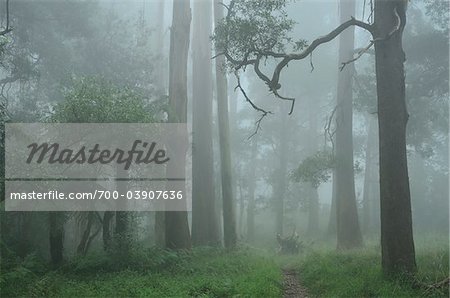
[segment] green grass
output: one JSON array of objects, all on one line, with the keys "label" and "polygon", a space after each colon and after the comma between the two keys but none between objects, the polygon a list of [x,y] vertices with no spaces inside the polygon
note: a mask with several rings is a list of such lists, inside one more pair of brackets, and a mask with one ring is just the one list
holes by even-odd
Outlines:
[{"label": "green grass", "polygon": [[[2,288],[2,297],[18,296],[25,297],[169,297],[280,297],[281,293],[282,276],[279,266],[271,259],[255,255],[249,252],[226,253],[221,250],[196,250],[191,253],[172,254],[169,261],[161,259],[159,266],[154,262],[149,266],[143,264],[126,268],[115,267],[104,258],[94,256],[88,257],[83,261],[78,260],[66,265],[58,271],[50,271],[40,276],[28,276],[17,281],[21,285],[5,282]],[[149,261],[144,258],[141,263]]]},{"label": "green grass", "polygon": [[74,257],[57,270],[51,270],[46,263],[33,255],[21,260],[11,251],[4,249],[0,279],[0,297],[282,297],[282,267],[289,267],[298,271],[301,285],[307,289],[311,297],[448,297],[448,289],[428,291],[414,284],[431,285],[449,276],[449,253],[446,239],[429,236],[417,240],[417,258],[418,271],[414,281],[410,278],[385,279],[381,272],[379,246],[376,241],[366,241],[365,249],[336,253],[331,243],[318,243],[307,248],[303,255],[283,257],[252,248],[243,248],[239,251],[231,252],[211,248],[195,249],[191,252],[171,252],[158,249],[145,249],[137,247],[126,253],[94,253],[84,257]]},{"label": "green grass", "polygon": [[442,242],[432,243],[425,241],[418,245],[416,257],[418,269],[415,279],[398,277],[389,279],[382,276],[379,248],[375,245],[367,245],[364,249],[347,252],[337,252],[330,248],[320,248],[315,252],[311,252],[300,258],[287,258],[281,259],[282,266],[291,266],[298,271],[301,284],[308,289],[309,293],[312,297],[438,297],[449,297],[448,288],[439,290],[428,290],[424,287],[418,287],[417,284],[430,285],[447,278],[449,274],[449,257],[448,246]]}]

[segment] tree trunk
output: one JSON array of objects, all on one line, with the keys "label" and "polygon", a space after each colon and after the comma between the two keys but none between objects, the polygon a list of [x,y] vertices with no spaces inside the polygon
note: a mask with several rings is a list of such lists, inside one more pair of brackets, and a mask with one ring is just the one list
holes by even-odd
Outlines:
[{"label": "tree trunk", "polygon": [[320,212],[319,201],[318,192],[317,188],[313,187],[312,185],[308,185],[309,192],[308,195],[309,200],[308,217],[308,223],[307,230],[309,235],[312,236],[316,236],[319,231],[319,210]]},{"label": "tree trunk", "polygon": [[[128,211],[115,211],[115,226],[114,233],[115,241],[119,245],[119,249],[124,251],[128,249],[130,244],[130,239],[129,235],[130,227],[130,217]],[[126,180],[116,180],[116,187],[119,194],[126,194],[128,185]],[[122,168],[119,164],[116,169],[116,178],[124,178],[128,177],[128,172]],[[126,205],[127,201],[123,198],[118,198],[120,199],[115,202],[120,206],[120,210],[126,209]]]},{"label": "tree trunk", "polygon": [[111,221],[114,216],[115,213],[112,211],[105,211],[103,216],[102,227],[103,249],[106,251],[110,249],[111,239]]},{"label": "tree trunk", "polygon": [[[191,13],[189,0],[178,0],[173,2],[173,16],[170,37],[169,90],[169,122],[174,123],[186,123],[187,119],[187,66],[190,38],[190,33]],[[185,211],[167,211],[165,214],[165,232],[166,248],[173,249],[191,249],[191,242],[187,212]],[[172,174],[176,175],[176,173],[185,169],[186,162],[184,149],[179,148],[180,151],[178,160],[170,163],[167,169],[167,174],[169,178]],[[168,182],[168,189],[185,192],[184,186],[177,189]]]},{"label": "tree trunk", "polygon": [[161,211],[156,211],[155,214],[155,229],[154,227],[155,233],[155,242],[156,246],[161,248],[165,247],[165,213]]},{"label": "tree trunk", "polygon": [[275,182],[276,184],[273,195],[275,207],[275,225],[276,233],[282,236],[283,234],[284,210],[284,204],[286,189],[287,158],[288,152],[288,142],[287,138],[288,132],[286,131],[288,127],[287,124],[287,117],[283,116],[281,119],[279,135],[280,137],[279,145],[280,147],[279,152],[279,156],[280,164],[276,176],[278,180]]},{"label": "tree trunk", "polygon": [[247,216],[247,241],[252,244],[255,234],[255,213],[256,205],[255,200],[256,178],[257,157],[258,135],[255,135],[252,139],[252,144],[251,149],[252,155],[250,163],[250,171],[248,179],[248,193]]},{"label": "tree trunk", "polygon": [[[353,65],[348,65],[338,76],[337,98],[336,125],[335,155],[336,159],[336,183],[334,184],[336,193],[337,238],[337,245],[338,249],[349,249],[362,246],[362,237],[358,220],[357,206],[355,193],[353,159],[352,114],[352,82],[354,71]],[[340,34],[339,57],[339,63],[345,62],[349,60],[353,57],[354,45],[354,26]],[[355,14],[355,1],[341,0],[340,5],[340,15],[341,23],[349,20]]]},{"label": "tree trunk", "polygon": [[[307,193],[309,202],[308,207],[308,222],[307,231],[310,236],[316,236],[319,231],[319,215],[320,207],[319,202],[318,191],[316,187],[314,187],[312,183],[308,183],[307,188],[308,193]],[[306,154],[310,156],[314,155],[318,149],[318,139],[317,124],[318,120],[317,115],[320,111],[319,103],[316,98],[311,98],[309,104],[311,111],[308,116],[309,116],[308,122],[309,122],[308,140],[308,144],[306,146]]]},{"label": "tree trunk", "polygon": [[95,216],[94,212],[87,212],[87,219],[86,225],[79,243],[77,247],[77,254],[80,255],[84,255],[86,251],[86,246],[91,233],[92,226],[94,222],[95,218]]},{"label": "tree trunk", "polygon": [[[236,183],[234,184],[238,184],[239,193],[239,197],[237,193],[236,192],[236,196],[239,200],[239,215],[238,226],[239,236],[243,235],[245,227],[244,221],[245,205],[245,199],[244,197],[242,183]],[[238,173],[239,171],[240,170],[236,171]]]},{"label": "tree trunk", "polygon": [[377,0],[374,9],[377,37],[386,37],[398,24],[398,15],[401,21],[401,27],[389,38],[375,43],[379,127],[380,192],[381,226],[382,267],[386,274],[398,272],[413,272],[416,268],[412,226],[411,204],[406,151],[406,128],[408,117],[405,99],[405,77],[404,68],[405,56],[402,46],[403,29],[406,21],[406,0],[395,0],[387,1]]},{"label": "tree trunk", "polygon": [[192,243],[197,246],[216,245],[220,243],[217,220],[215,210],[214,170],[213,167],[213,147],[212,132],[213,128],[212,111],[213,90],[212,83],[212,65],[211,60],[212,54],[211,50],[212,46],[210,37],[212,34],[212,3],[210,0],[194,2],[193,35],[193,44],[192,48],[193,56],[193,139],[192,170]]},{"label": "tree trunk", "polygon": [[166,94],[166,89],[167,81],[166,83],[167,68],[166,64],[167,62],[164,49],[164,37],[166,28],[164,27],[165,19],[165,0],[159,0],[157,7],[155,16],[156,20],[157,31],[155,35],[155,43],[158,59],[156,62],[156,70],[155,83],[159,90],[162,94]]},{"label": "tree trunk", "polygon": [[372,115],[367,115],[368,131],[365,158],[364,188],[363,191],[363,217],[362,228],[366,233],[372,230],[374,221],[372,217],[374,212],[372,211],[375,206],[373,191],[375,177],[374,176],[374,160],[375,154],[374,150],[377,136],[376,129],[376,120]]},{"label": "tree trunk", "polygon": [[54,266],[60,265],[63,260],[63,254],[64,232],[64,212],[48,212],[49,226],[49,241],[50,253],[51,261]]},{"label": "tree trunk", "polygon": [[[233,195],[232,180],[232,167],[230,147],[229,119],[228,108],[227,80],[225,74],[224,65],[225,67],[225,61],[223,56],[218,56],[216,60],[217,97],[218,107],[219,129],[219,136],[221,164],[222,193],[223,209],[224,244],[227,249],[232,249],[236,247],[237,239],[235,205],[235,200]],[[218,24],[223,17],[223,7],[220,0],[214,0],[214,12],[215,24]],[[221,52],[221,49],[216,49],[216,52]]]},{"label": "tree trunk", "polygon": [[[164,51],[164,34],[165,29],[164,25],[165,17],[165,0],[159,0],[159,2],[156,11],[156,25],[158,28],[155,40],[156,48],[157,53],[159,58],[156,64],[156,73],[159,74],[155,76],[156,84],[161,93],[165,95],[167,91],[167,80],[166,82],[167,74],[167,59],[166,55]],[[155,211],[155,225],[154,229],[155,233],[155,245],[161,248],[165,246],[165,219],[164,212],[160,211]]]},{"label": "tree trunk", "polygon": [[332,174],[332,193],[330,211],[329,221],[327,231],[328,236],[336,236],[337,232],[337,228],[336,207],[336,171],[337,170],[333,169]]}]

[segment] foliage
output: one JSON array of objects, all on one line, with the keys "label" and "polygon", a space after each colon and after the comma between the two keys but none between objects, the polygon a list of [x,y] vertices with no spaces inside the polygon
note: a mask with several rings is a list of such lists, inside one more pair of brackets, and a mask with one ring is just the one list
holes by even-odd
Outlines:
[{"label": "foliage", "polygon": [[303,49],[307,45],[305,40],[294,41],[289,35],[296,23],[287,16],[286,7],[291,0],[236,0],[231,2],[228,8],[228,16],[216,27],[213,39],[217,47],[224,49],[236,60],[241,61],[254,58],[256,54],[268,52],[285,52],[287,47],[290,47],[296,51]]},{"label": "foliage", "polygon": [[426,5],[427,15],[429,15],[434,23],[439,26],[442,30],[448,31],[449,19],[449,1],[447,0],[422,0],[424,1]]},{"label": "foliage", "polygon": [[48,269],[45,261],[34,254],[30,254],[23,258],[19,258],[13,251],[9,249],[3,241],[0,242],[1,262],[0,287],[2,296],[6,297],[11,296],[17,291],[17,285],[22,283],[25,280],[33,280],[40,275],[45,273]]},{"label": "foliage", "polygon": [[328,151],[320,151],[315,154],[303,160],[299,166],[292,174],[292,178],[297,182],[303,181],[304,182],[309,182],[316,188],[320,186],[320,184],[327,182],[331,178],[330,174],[331,170],[335,167],[335,159],[333,154]]},{"label": "foliage", "polygon": [[106,81],[96,78],[88,78],[81,79],[75,83],[73,89],[68,92],[65,98],[65,101],[56,105],[53,112],[49,117],[49,121],[54,122],[85,123],[141,123],[154,122],[154,116],[157,112],[154,105],[149,104],[150,100],[145,98],[141,93],[130,88],[120,88]]}]

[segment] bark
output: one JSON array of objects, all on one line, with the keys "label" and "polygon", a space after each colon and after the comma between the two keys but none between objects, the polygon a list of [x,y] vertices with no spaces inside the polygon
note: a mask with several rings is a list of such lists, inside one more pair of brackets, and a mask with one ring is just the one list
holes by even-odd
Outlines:
[{"label": "bark", "polygon": [[97,219],[101,220],[101,219],[97,212],[88,212],[88,214],[86,226],[79,244],[77,248],[77,254],[82,255],[86,255],[92,242],[97,236],[101,230],[101,226],[99,225],[93,234],[91,236],[91,231],[94,224]]},{"label": "bark", "polygon": [[279,131],[280,138],[279,147],[280,145],[279,155],[280,161],[280,165],[277,171],[278,172],[276,176],[277,178],[276,184],[273,195],[275,206],[275,221],[276,234],[283,235],[284,209],[284,204],[286,189],[287,157],[288,153],[287,126],[287,120],[286,116],[281,118],[280,133]]},{"label": "bark", "polygon": [[255,216],[256,206],[255,199],[256,179],[257,155],[258,137],[259,136],[255,135],[252,140],[252,144],[251,148],[252,156],[250,162],[250,169],[248,185],[248,194],[247,217],[247,239],[249,243],[253,242],[255,234]]},{"label": "bark", "polygon": [[[190,33],[191,13],[189,0],[179,0],[174,2],[172,24],[170,36],[169,80],[169,122],[174,123],[186,123],[187,119],[187,66],[190,37]],[[167,211],[165,214],[165,232],[166,248],[173,249],[191,249],[191,242],[187,212],[185,211]],[[181,170],[185,170],[186,160],[185,158],[186,148],[178,148],[182,151],[175,155],[179,157],[177,160],[169,164],[177,168],[167,167],[167,176],[174,175]],[[176,191],[185,191],[184,185],[180,189],[176,189],[169,181],[167,188]]]},{"label": "bark", "polygon": [[165,245],[165,213],[161,211],[156,211],[155,214],[155,243],[157,247],[163,248]]},{"label": "bark", "polygon": [[[243,190],[242,183],[240,183],[238,184],[239,192],[239,197],[236,192],[236,195],[239,199],[239,216],[238,227],[239,235],[243,235],[245,226],[244,223],[245,203],[245,199],[243,194]],[[239,171],[236,172],[239,173]]]},{"label": "bark", "polygon": [[[337,245],[338,249],[351,249],[362,245],[362,237],[359,224],[355,192],[353,163],[352,112],[352,80],[354,72],[353,65],[349,65],[340,72],[338,77],[337,98],[336,123],[335,155],[336,159],[336,174],[335,172],[336,183],[334,183],[336,194],[337,238]],[[339,48],[339,63],[348,61],[353,57],[354,47],[354,26],[339,34],[340,43]],[[355,1],[341,0],[340,5],[340,18],[342,23],[349,20],[355,14]]]},{"label": "bark", "polygon": [[319,202],[318,192],[317,188],[316,188],[311,185],[308,186],[309,190],[309,206],[308,223],[307,230],[309,235],[312,236],[316,236],[319,231],[319,213],[320,209]]},{"label": "bark", "polygon": [[408,117],[405,99],[405,75],[404,68],[405,56],[402,45],[403,28],[406,23],[406,1],[400,0],[385,1],[377,0],[374,9],[377,36],[382,38],[388,36],[397,25],[400,16],[401,26],[390,38],[375,42],[379,129],[380,191],[382,265],[383,271],[387,274],[398,272],[413,272],[416,268],[412,226],[411,204],[406,151],[406,128]]},{"label": "bark", "polygon": [[156,62],[156,71],[155,82],[156,86],[160,89],[163,94],[166,94],[166,84],[167,86],[166,77],[167,73],[166,68],[167,70],[166,64],[167,62],[164,50],[164,36],[166,28],[164,27],[165,15],[165,0],[159,0],[159,2],[156,10],[156,17],[155,15],[156,21],[157,31],[155,35],[155,43],[157,54],[159,59]]},{"label": "bark", "polygon": [[[130,226],[130,217],[128,211],[115,211],[115,226],[114,235],[115,239],[121,250],[125,250],[129,248],[130,240],[129,234]],[[116,182],[117,192],[124,195],[127,191],[127,181],[123,180],[119,180]],[[116,178],[125,178],[128,176],[128,172],[119,166],[116,170]],[[116,203],[120,205],[120,210],[126,209],[126,202],[124,198],[120,198]]]},{"label": "bark", "polygon": [[112,239],[111,234],[111,225],[112,217],[113,219],[115,213],[112,211],[105,211],[103,216],[102,227],[103,249],[106,251],[110,249],[111,239]]},{"label": "bark", "polygon": [[365,163],[364,185],[363,194],[363,218],[362,227],[363,231],[368,232],[372,230],[374,226],[374,220],[373,216],[376,203],[374,194],[374,190],[377,182],[374,176],[374,162],[376,155],[375,149],[377,136],[376,127],[377,123],[375,118],[368,115],[367,117],[368,127],[367,146],[366,144]]},{"label": "bark", "polygon": [[327,232],[328,236],[336,236],[337,232],[337,228],[336,207],[336,175],[335,170],[333,170],[332,175],[332,195],[331,200],[330,213],[328,227]]},{"label": "bark", "polygon": [[[156,12],[156,24],[158,28],[156,36],[156,49],[158,52],[159,59],[158,59],[156,67],[157,68],[156,72],[157,74],[155,78],[156,80],[156,84],[163,94],[166,94],[166,90],[167,84],[166,80],[167,76],[167,62],[166,57],[164,51],[164,33],[165,29],[164,25],[165,15],[165,0],[159,0],[158,6]],[[161,248],[165,246],[165,221],[164,212],[156,211],[155,214],[155,245]]]},{"label": "bark", "polygon": [[[222,192],[223,210],[224,244],[227,249],[235,249],[237,242],[235,200],[233,195],[232,176],[232,165],[230,147],[229,119],[228,106],[227,81],[224,70],[225,61],[222,55],[216,58],[217,99],[219,124],[219,138],[221,165]],[[215,25],[224,17],[223,7],[220,0],[214,0],[214,13]],[[221,52],[221,49],[216,49],[216,52]]]},{"label": "bark", "polygon": [[[310,182],[307,186],[309,204],[308,205],[308,222],[307,231],[310,236],[316,236],[319,230],[319,214],[320,208],[319,203],[318,190]],[[314,98],[309,103],[311,110],[309,114],[309,119],[308,143],[306,147],[308,156],[311,156],[316,153],[318,149],[317,128],[317,115],[319,112],[319,102]]]},{"label": "bark", "polygon": [[26,255],[30,253],[30,249],[32,249],[31,245],[30,244],[30,234],[32,226],[32,215],[34,215],[30,212],[18,212],[17,215],[18,223],[17,221],[18,231],[18,244],[17,255],[21,257],[25,257]]},{"label": "bark", "polygon": [[64,231],[64,212],[48,212],[49,226],[49,244],[51,261],[54,266],[60,265],[63,260],[63,253]]},{"label": "bark", "polygon": [[87,215],[87,219],[86,226],[79,243],[77,247],[77,254],[82,255],[86,254],[86,246],[88,242],[92,227],[93,224],[95,219],[95,215],[94,212],[88,212]]},{"label": "bark", "polygon": [[212,54],[211,50],[212,46],[210,37],[212,34],[212,1],[194,1],[194,7],[193,30],[193,44],[192,48],[193,56],[193,141],[192,168],[192,243],[197,246],[216,245],[220,243],[217,220],[215,210],[214,170],[213,167],[213,146],[212,133],[213,129],[212,110],[213,89],[212,84],[212,64],[211,60]]}]

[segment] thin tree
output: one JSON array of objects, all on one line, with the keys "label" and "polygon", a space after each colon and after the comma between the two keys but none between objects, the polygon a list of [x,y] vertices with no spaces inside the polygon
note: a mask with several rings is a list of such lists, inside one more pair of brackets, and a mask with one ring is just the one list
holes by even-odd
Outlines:
[{"label": "thin tree", "polygon": [[[174,123],[186,123],[187,119],[187,67],[190,38],[190,29],[191,19],[190,0],[179,0],[173,2],[173,16],[170,37],[169,77],[169,122]],[[190,249],[191,243],[187,212],[185,211],[167,211],[165,214],[165,232],[166,248],[173,249]],[[172,174],[185,169],[185,148],[180,148],[180,152],[176,154],[179,158],[171,164],[177,168],[168,167],[167,172],[168,178]],[[175,189],[183,191],[184,187],[181,189]]]},{"label": "thin tree", "polygon": [[[217,99],[219,126],[219,135],[221,166],[222,192],[223,210],[224,243],[226,248],[231,249],[235,248],[237,243],[236,219],[235,208],[235,200],[233,195],[232,178],[232,167],[230,147],[229,117],[228,108],[227,79],[225,73],[225,60],[223,56],[219,56],[216,60]],[[220,0],[214,0],[214,15],[216,27],[223,18],[223,6]],[[223,52],[223,48],[217,47],[216,50],[219,53]]]},{"label": "thin tree", "polygon": [[212,111],[213,88],[212,85],[212,46],[210,37],[212,33],[212,1],[194,1],[193,34],[192,46],[193,68],[193,96],[192,100],[193,104],[192,118],[193,126],[192,182],[192,238],[193,244],[199,246],[212,245],[216,245],[220,243],[215,207],[214,173],[213,164],[213,148],[212,132],[213,128]]},{"label": "thin tree", "polygon": [[252,155],[249,163],[250,165],[248,180],[248,193],[247,216],[247,240],[249,243],[253,243],[255,232],[255,218],[256,204],[255,200],[256,180],[256,169],[258,164],[257,159],[258,151],[257,153],[258,143],[258,137],[257,135],[252,138],[251,143],[251,151]]},{"label": "thin tree", "polygon": [[[352,84],[354,72],[353,64],[342,69],[338,76],[337,95],[336,118],[335,153],[336,165],[334,178],[337,182],[332,184],[335,188],[336,219],[337,233],[337,245],[338,249],[348,249],[358,247],[362,245],[362,237],[359,224],[355,192],[352,130],[353,126],[353,103]],[[353,58],[354,46],[354,27],[350,27],[339,35],[339,63],[351,60]],[[339,5],[340,9],[340,21],[344,22],[352,17],[355,12],[355,1],[351,0],[341,0]]]},{"label": "thin tree", "polygon": [[64,240],[64,227],[65,217],[64,212],[57,212],[53,211],[48,213],[49,240],[49,246],[51,262],[52,262],[53,266],[57,266],[61,264],[63,260]]}]

